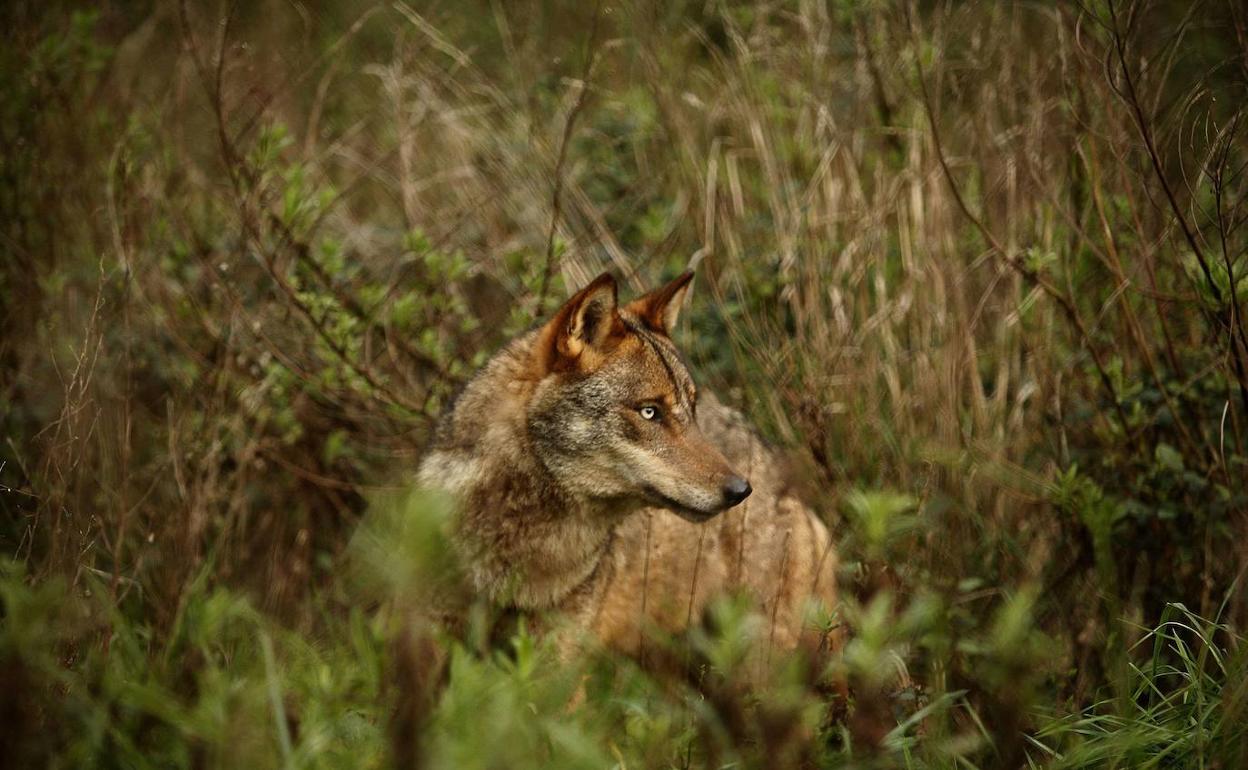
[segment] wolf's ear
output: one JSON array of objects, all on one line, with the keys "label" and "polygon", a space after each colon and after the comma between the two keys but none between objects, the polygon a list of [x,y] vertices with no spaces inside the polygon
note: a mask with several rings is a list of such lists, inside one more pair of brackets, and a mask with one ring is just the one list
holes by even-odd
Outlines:
[{"label": "wolf's ear", "polygon": [[688,293],[694,274],[691,270],[665,285],[631,301],[625,308],[635,314],[645,322],[648,327],[667,336],[675,326],[684,301]]},{"label": "wolf's ear", "polygon": [[582,365],[593,364],[585,359],[591,357],[593,353],[603,352],[610,339],[621,334],[623,329],[618,313],[617,300],[617,285],[613,276],[604,272],[568,300],[548,325],[551,359],[546,362],[550,369],[560,360],[569,361],[579,360]]}]

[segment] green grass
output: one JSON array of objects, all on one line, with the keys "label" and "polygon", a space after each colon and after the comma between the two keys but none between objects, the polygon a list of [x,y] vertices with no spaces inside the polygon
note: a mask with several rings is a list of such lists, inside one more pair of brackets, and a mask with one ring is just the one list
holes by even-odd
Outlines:
[{"label": "green grass", "polygon": [[[316,8],[279,3],[103,5],[15,2],[0,12],[0,368],[0,650],[0,765],[67,767],[566,767],[1242,767],[1248,742],[1244,577],[1248,510],[1248,215],[1242,42],[1248,20],[1238,3],[945,4],[768,2],[379,4],[357,0]],[[676,336],[703,385],[739,407],[791,459],[793,484],[827,521],[839,544],[844,602],[825,622],[846,624],[851,642],[826,671],[788,661],[758,690],[743,687],[733,665],[753,634],[744,607],[729,598],[681,640],[658,640],[648,667],[596,651],[560,660],[533,619],[508,625],[483,606],[455,637],[411,619],[454,568],[439,529],[449,510],[409,488],[433,419],[485,357],[602,269],[614,270],[628,293],[696,266],[695,296]],[[438,688],[421,678],[421,661],[446,658],[451,675]],[[915,686],[888,690],[899,666]]]}]

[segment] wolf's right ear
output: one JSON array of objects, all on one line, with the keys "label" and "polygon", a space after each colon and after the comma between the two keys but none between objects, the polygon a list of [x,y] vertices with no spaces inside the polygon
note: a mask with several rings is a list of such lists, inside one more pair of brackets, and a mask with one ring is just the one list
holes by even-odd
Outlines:
[{"label": "wolf's right ear", "polygon": [[581,368],[590,368],[597,363],[596,355],[605,352],[611,339],[622,336],[624,329],[618,313],[617,285],[613,275],[604,272],[579,291],[560,308],[544,330],[546,359],[544,363],[547,371],[558,369],[560,364],[576,364]]},{"label": "wolf's right ear", "polygon": [[689,290],[694,275],[693,271],[687,271],[669,283],[642,296],[625,305],[627,310],[635,314],[652,330],[668,336],[675,327],[677,319]]}]

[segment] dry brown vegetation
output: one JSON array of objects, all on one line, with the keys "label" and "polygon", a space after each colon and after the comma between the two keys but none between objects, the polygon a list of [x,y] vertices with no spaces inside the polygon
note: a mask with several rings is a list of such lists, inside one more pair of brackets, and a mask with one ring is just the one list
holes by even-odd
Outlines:
[{"label": "dry brown vegetation", "polygon": [[[0,72],[0,540],[7,558],[0,587],[1,757],[52,766],[225,765],[577,765],[1140,766],[1241,766],[1248,732],[1243,574],[1248,562],[1248,247],[1243,106],[1248,92],[1248,14],[1235,2],[954,3],[782,2],[376,4],[361,1],[314,7],[298,3],[5,4]],[[790,448],[799,481],[842,541],[851,645],[839,666],[857,685],[852,703],[832,703],[810,672],[757,699],[731,682],[732,605],[692,647],[699,668],[643,673],[624,661],[586,661],[594,683],[575,715],[565,710],[579,672],[551,672],[550,653],[521,632],[500,653],[456,646],[450,686],[420,726],[388,723],[396,698],[393,632],[374,610],[437,557],[433,529],[389,520],[396,512],[420,521],[432,506],[403,495],[432,419],[483,358],[604,268],[635,290],[696,264],[698,285],[679,337],[704,383],[748,412],[770,439]],[[887,702],[879,671],[901,660],[921,687],[914,703]]]}]

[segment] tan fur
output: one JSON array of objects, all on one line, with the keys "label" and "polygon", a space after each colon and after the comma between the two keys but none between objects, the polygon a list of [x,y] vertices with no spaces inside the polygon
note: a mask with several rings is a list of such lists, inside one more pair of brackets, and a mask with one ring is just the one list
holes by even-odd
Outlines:
[{"label": "tan fur", "polygon": [[642,649],[647,624],[670,633],[681,633],[690,622],[698,622],[709,602],[729,591],[743,591],[751,597],[762,618],[761,654],[789,651],[800,645],[815,646],[825,642],[807,616],[808,604],[819,603],[826,611],[836,607],[835,583],[836,553],[827,529],[801,501],[786,491],[777,457],[752,433],[742,416],[707,395],[698,409],[704,433],[723,450],[731,463],[746,470],[755,492],[744,502],[702,525],[688,522],[661,508],[646,508],[620,523],[609,553],[610,571],[604,570],[600,599],[582,611],[595,635],[614,648],[636,655]]},{"label": "tan fur", "polygon": [[[466,568],[468,590],[503,608],[554,610],[615,649],[637,655],[649,628],[678,633],[700,618],[708,603],[725,592],[743,591],[754,599],[762,629],[758,660],[803,644],[822,645],[829,641],[808,624],[806,611],[813,600],[834,609],[836,556],[829,533],[813,512],[787,491],[778,457],[755,436],[741,415],[706,394],[700,398],[667,335],[687,290],[689,274],[623,307],[616,305],[614,281],[604,275],[579,292],[545,325],[512,342],[476,375],[445,417],[420,470],[420,484],[450,492],[459,504],[452,539]],[[732,483],[748,476],[754,493],[733,508]]]}]

